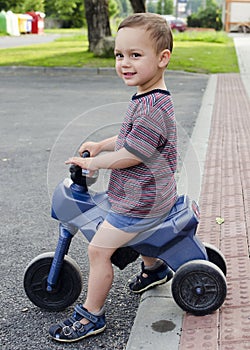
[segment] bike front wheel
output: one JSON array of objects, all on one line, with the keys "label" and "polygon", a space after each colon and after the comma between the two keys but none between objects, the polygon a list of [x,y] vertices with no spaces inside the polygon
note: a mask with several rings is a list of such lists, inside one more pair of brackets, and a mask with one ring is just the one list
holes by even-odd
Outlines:
[{"label": "bike front wheel", "polygon": [[73,304],[79,296],[81,292],[83,284],[80,268],[73,259],[66,255],[64,259],[63,263],[57,283],[51,291],[47,291],[47,280],[54,255],[54,252],[48,252],[40,255],[33,259],[27,267],[24,274],[24,288],[27,295],[31,302],[40,308],[52,311],[60,311]]}]

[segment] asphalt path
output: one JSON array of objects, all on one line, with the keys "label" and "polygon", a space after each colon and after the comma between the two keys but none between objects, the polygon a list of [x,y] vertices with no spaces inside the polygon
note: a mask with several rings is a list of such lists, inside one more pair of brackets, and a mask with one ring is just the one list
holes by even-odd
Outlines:
[{"label": "asphalt path", "polygon": [[[73,306],[62,312],[50,312],[39,309],[28,300],[23,288],[23,275],[28,262],[39,254],[55,250],[58,234],[58,223],[50,217],[51,195],[56,184],[68,175],[68,167],[64,165],[64,160],[75,153],[80,143],[86,140],[98,140],[113,135],[118,130],[129,99],[135,90],[125,87],[115,74],[102,75],[92,74],[83,70],[73,71],[48,70],[45,74],[40,71],[2,69],[0,73],[0,193],[1,231],[0,250],[1,254],[0,287],[1,308],[0,317],[0,348],[4,350],[39,350],[86,349],[125,350],[140,298],[128,292],[127,279],[136,273],[140,263],[139,259],[122,271],[115,268],[115,280],[106,304],[107,328],[104,333],[77,343],[64,345],[53,342],[48,335],[49,326],[72,312]],[[169,71],[166,75],[167,85],[172,94],[175,106],[179,137],[179,162],[181,166],[200,107],[209,76]],[[79,301],[84,300],[88,272],[87,245],[82,234],[78,232],[71,245],[69,254],[79,265],[83,275],[84,287]],[[108,179],[108,172],[102,172],[94,190],[105,190]]]},{"label": "asphalt path", "polygon": [[14,36],[0,36],[0,49],[16,47],[30,45],[45,43],[51,42],[60,37],[62,35],[58,34],[44,34],[40,35],[34,34],[24,34],[26,35]]}]

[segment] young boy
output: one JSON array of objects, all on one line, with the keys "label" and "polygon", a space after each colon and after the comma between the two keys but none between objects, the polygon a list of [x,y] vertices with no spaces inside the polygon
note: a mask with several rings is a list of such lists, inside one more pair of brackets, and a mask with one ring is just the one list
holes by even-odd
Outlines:
[{"label": "young boy", "polygon": [[[140,13],[127,17],[120,25],[118,29],[115,46],[116,68],[118,76],[122,78],[127,86],[137,86],[137,91],[131,100],[124,120],[118,135],[97,143],[93,142],[86,142],[79,149],[80,156],[87,149],[90,153],[91,158],[72,157],[65,164],[74,164],[93,172],[99,169],[112,169],[109,185],[108,196],[111,205],[111,209],[89,245],[88,251],[90,267],[87,296],[83,305],[76,305],[74,314],[66,320],[50,327],[49,333],[55,340],[65,342],[73,342],[104,331],[105,327],[104,303],[112,285],[113,277],[113,270],[110,258],[117,248],[127,243],[137,235],[158,223],[161,219],[165,217],[177,199],[176,185],[175,178],[177,152],[176,147],[176,127],[172,100],[164,82],[164,72],[169,62],[173,44],[171,31],[165,20],[159,15],[147,13]],[[172,272],[164,262],[155,258],[142,256],[142,270],[140,274],[129,286],[132,292],[140,293],[147,289],[166,282],[172,278]],[[109,153],[99,154],[104,151]]]}]

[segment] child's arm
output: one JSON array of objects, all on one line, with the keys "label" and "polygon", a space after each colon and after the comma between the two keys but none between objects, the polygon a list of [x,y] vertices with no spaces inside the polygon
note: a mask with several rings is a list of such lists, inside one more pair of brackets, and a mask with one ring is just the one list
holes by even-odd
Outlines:
[{"label": "child's arm", "polygon": [[91,157],[93,157],[97,155],[101,152],[106,151],[114,151],[115,147],[115,143],[117,138],[117,135],[110,138],[105,139],[99,142],[86,142],[82,144],[78,151],[80,155],[86,150],[90,152]]},{"label": "child's arm", "polygon": [[126,168],[140,164],[142,160],[131,153],[124,148],[122,148],[118,151],[114,152],[110,152],[93,158],[89,158],[73,157],[69,159],[64,163],[69,164],[74,164],[80,166],[81,168],[90,170],[90,172],[95,171],[99,169],[119,169]]}]

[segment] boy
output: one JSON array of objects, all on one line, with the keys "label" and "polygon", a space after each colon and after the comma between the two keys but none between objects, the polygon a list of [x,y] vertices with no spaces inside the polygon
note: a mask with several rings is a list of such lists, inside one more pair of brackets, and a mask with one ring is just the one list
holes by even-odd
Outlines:
[{"label": "boy", "polygon": [[[137,93],[132,97],[124,120],[118,135],[97,143],[93,142],[86,142],[79,149],[80,156],[87,149],[90,153],[91,158],[72,157],[65,164],[74,164],[89,170],[90,174],[99,169],[112,169],[109,185],[108,196],[112,208],[90,243],[88,250],[90,268],[87,297],[83,305],[77,305],[74,313],[71,317],[56,325],[51,326],[49,332],[55,340],[65,342],[73,342],[104,331],[105,327],[104,303],[112,285],[113,277],[113,270],[110,258],[117,248],[127,243],[137,235],[151,227],[157,225],[161,219],[165,217],[177,199],[176,184],[174,176],[176,169],[176,128],[173,105],[170,94],[167,90],[164,79],[164,72],[169,62],[173,44],[171,31],[165,20],[159,15],[147,13],[141,13],[130,16],[121,23],[118,29],[115,46],[116,69],[118,76],[122,78],[127,86],[137,86]],[[172,278],[172,272],[164,262],[156,258],[143,256],[142,270],[140,274],[129,286],[132,292],[140,293],[147,289],[166,282]],[[103,151],[110,152],[99,155]]]}]

